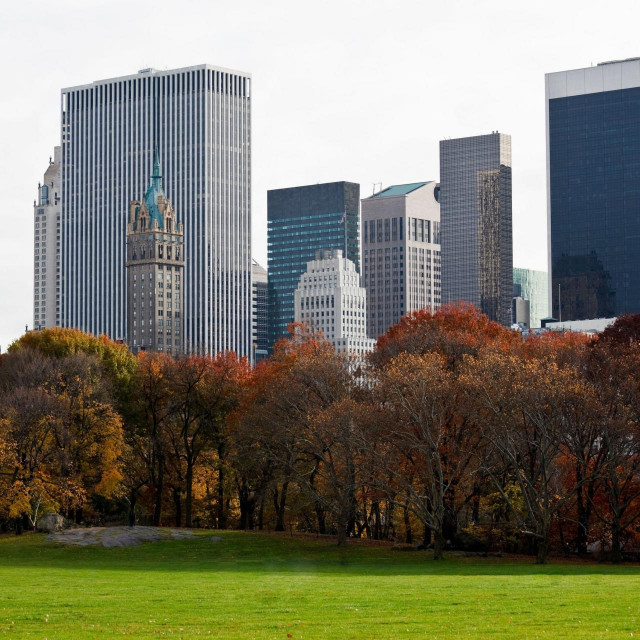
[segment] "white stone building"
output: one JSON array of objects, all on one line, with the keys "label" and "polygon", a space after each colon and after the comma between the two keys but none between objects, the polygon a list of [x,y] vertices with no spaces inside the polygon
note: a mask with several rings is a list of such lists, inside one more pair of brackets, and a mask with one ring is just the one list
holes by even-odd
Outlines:
[{"label": "white stone building", "polygon": [[316,259],[307,263],[307,271],[302,274],[295,296],[295,322],[306,323],[313,331],[321,331],[325,338],[334,345],[337,351],[354,355],[362,355],[371,351],[376,341],[367,337],[366,300],[366,290],[360,285],[360,277],[352,261],[343,257],[343,250],[333,249],[316,251]]},{"label": "white stone building", "polygon": [[54,156],[50,161],[42,182],[38,187],[38,198],[34,203],[34,303],[33,328],[37,330],[51,327],[60,326],[60,236],[61,190],[60,186],[61,164],[61,148],[57,145],[54,149]]}]

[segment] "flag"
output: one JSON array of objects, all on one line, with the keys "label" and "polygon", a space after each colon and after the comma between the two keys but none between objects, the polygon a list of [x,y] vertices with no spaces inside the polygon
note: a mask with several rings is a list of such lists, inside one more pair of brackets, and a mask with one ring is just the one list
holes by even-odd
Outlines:
[{"label": "flag", "polygon": [[345,211],[340,221],[340,224],[344,224],[346,219],[346,211]]}]

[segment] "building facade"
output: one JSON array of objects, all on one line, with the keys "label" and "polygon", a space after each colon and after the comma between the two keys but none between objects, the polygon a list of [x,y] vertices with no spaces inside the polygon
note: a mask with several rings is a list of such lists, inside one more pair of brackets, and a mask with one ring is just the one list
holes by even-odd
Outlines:
[{"label": "building facade", "polygon": [[250,357],[251,351],[251,261],[250,248],[251,210],[251,77],[247,74],[205,65],[166,71],[145,69],[137,74],[62,90],[62,274],[61,324],[116,338],[126,338],[125,234],[128,203],[139,197],[149,183],[154,149],[158,147],[164,174],[164,188],[185,228],[184,245],[188,258],[184,282],[184,346],[189,352],[214,353],[229,349]]},{"label": "building facade", "polygon": [[495,132],[491,134],[456,139],[442,140],[440,144],[440,166],[441,180],[440,203],[442,226],[442,302],[452,303],[463,301],[472,303],[492,320],[508,325],[511,321],[513,244],[512,237],[512,190],[511,139],[508,135]]},{"label": "building facade", "polygon": [[549,246],[550,312],[553,317],[563,321],[616,316],[626,313],[640,313],[640,253],[637,248],[640,235],[640,57],[628,60],[601,63],[593,67],[546,74],[547,192]]},{"label": "building facade", "polygon": [[268,356],[268,272],[257,261],[253,260],[252,263],[252,343],[254,351],[254,361],[258,362]]},{"label": "building facade", "polygon": [[287,335],[287,326],[294,321],[294,295],[300,277],[305,270],[308,262],[314,259],[316,249],[343,248],[346,257],[354,263],[356,271],[360,272],[359,223],[359,185],[348,182],[329,183],[273,190],[268,191],[268,266],[269,288],[269,348],[280,338]]},{"label": "building facade", "polygon": [[308,262],[306,271],[302,275],[294,295],[295,307],[294,315],[295,321],[307,324],[313,331],[320,331],[327,340],[333,344],[337,351],[352,355],[363,355],[373,350],[376,341],[367,337],[366,308],[366,291],[360,284],[360,275],[356,270],[354,262],[344,257],[341,249],[316,250],[315,259]]},{"label": "building facade", "polygon": [[514,267],[513,272],[513,297],[521,297],[529,301],[530,323],[530,328],[540,328],[542,319],[548,317],[548,276],[547,272]]},{"label": "building facade", "polygon": [[514,296],[512,300],[512,325],[518,325],[519,329],[527,330],[531,328],[530,309],[530,301],[520,296]]},{"label": "building facade", "polygon": [[164,352],[174,356],[184,352],[184,299],[183,292],[185,265],[183,224],[177,222],[175,211],[164,193],[160,163],[156,155],[150,184],[142,201],[131,201],[127,226],[126,269],[127,293],[127,336],[130,349],[135,353],[141,350]]},{"label": "building facade", "polygon": [[433,312],[439,308],[441,303],[441,269],[439,185],[435,182],[420,182],[409,184],[391,186],[372,196],[362,200],[363,283],[367,293],[367,330],[370,337],[377,338],[409,312],[425,308]]},{"label": "building facade", "polygon": [[61,160],[61,149],[58,145],[54,150],[54,154],[44,175],[43,182],[38,185],[38,197],[34,204],[34,282],[33,327],[35,330],[60,326],[60,266],[61,193],[60,182]]}]

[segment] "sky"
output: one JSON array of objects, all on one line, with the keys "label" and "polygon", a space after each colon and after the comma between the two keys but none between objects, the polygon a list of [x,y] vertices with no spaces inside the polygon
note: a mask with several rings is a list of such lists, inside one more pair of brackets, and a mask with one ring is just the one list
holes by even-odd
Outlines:
[{"label": "sky", "polygon": [[588,66],[602,61],[640,56],[640,1],[563,0],[528,2],[493,0],[395,0],[325,0],[318,2],[283,0],[23,0],[4,4],[0,24],[0,146],[0,349],[4,349],[32,323],[33,258],[33,199],[55,145],[59,144],[60,88],[133,73],[148,67],[168,69],[207,63],[252,73],[252,131],[253,257],[266,266],[266,195],[268,189],[342,180],[360,183],[362,198],[372,194],[374,182],[386,185],[438,179],[438,140],[500,131],[512,135],[514,266],[547,270],[544,73]]}]

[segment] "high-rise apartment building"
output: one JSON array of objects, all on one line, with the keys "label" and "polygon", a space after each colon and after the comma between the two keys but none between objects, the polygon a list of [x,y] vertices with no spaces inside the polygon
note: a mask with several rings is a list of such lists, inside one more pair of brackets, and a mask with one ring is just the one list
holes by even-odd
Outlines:
[{"label": "high-rise apartment building", "polygon": [[362,201],[363,284],[367,292],[367,308],[368,336],[377,338],[409,312],[425,308],[433,312],[439,308],[441,303],[441,273],[439,185],[433,181],[391,186]]},{"label": "high-rise apartment building", "polygon": [[38,187],[38,197],[34,204],[34,288],[33,329],[40,329],[60,326],[60,235],[61,223],[60,218],[61,206],[60,193],[61,150],[58,145],[54,150],[54,154],[44,175],[43,181]]},{"label": "high-rise apartment building", "polygon": [[94,334],[108,333],[113,339],[126,337],[125,239],[128,204],[142,194],[149,182],[154,150],[158,148],[164,173],[164,189],[185,229],[184,244],[187,257],[184,282],[184,343],[187,350],[210,354],[229,349],[241,355],[251,355],[251,256],[250,252],[251,206],[251,79],[248,74],[205,65],[160,72],[149,68],[135,74],[62,90],[62,296],[61,318],[63,326],[76,327]]},{"label": "high-rise apartment building", "polygon": [[542,319],[548,317],[548,276],[547,272],[521,268],[513,268],[513,296],[523,298],[529,301],[530,325],[531,328],[540,328]]},{"label": "high-rise apartment building", "polygon": [[465,301],[472,303],[491,319],[506,325],[510,325],[513,282],[512,263],[512,191],[511,136],[495,132],[491,134],[463,138],[442,140],[440,144],[440,167],[441,179],[440,206],[442,225],[442,286],[443,302]]},{"label": "high-rise apartment building", "polygon": [[281,337],[287,335],[287,326],[294,321],[294,293],[298,285],[299,279],[318,249],[343,248],[346,257],[354,263],[356,271],[360,273],[359,220],[359,185],[348,182],[329,183],[272,190],[268,191],[268,267],[269,289],[269,342],[270,348]]},{"label": "high-rise apartment building", "polygon": [[344,257],[341,249],[317,250],[314,260],[309,261],[306,270],[302,275],[295,293],[295,321],[305,323],[314,331],[321,331],[324,337],[333,344],[337,351],[353,355],[362,355],[373,350],[376,341],[367,337],[366,318],[366,292],[360,282],[360,275],[356,270],[354,262]]},{"label": "high-rise apartment building", "polygon": [[175,211],[164,193],[160,163],[156,155],[150,184],[142,201],[134,201],[130,203],[127,231],[126,266],[127,288],[127,338],[130,349],[135,353],[141,350],[164,352],[173,355],[180,355],[184,350],[183,294],[185,257],[183,243],[183,225],[177,222]]},{"label": "high-rise apartment building", "polygon": [[640,313],[640,252],[637,247],[640,236],[640,58],[602,63],[592,67],[546,74],[547,184],[550,294],[551,316],[564,321],[618,316],[625,313]]},{"label": "high-rise apartment building", "polygon": [[257,261],[253,260],[252,263],[252,343],[254,351],[254,361],[258,362],[268,356],[268,274],[266,269],[260,265]]}]

